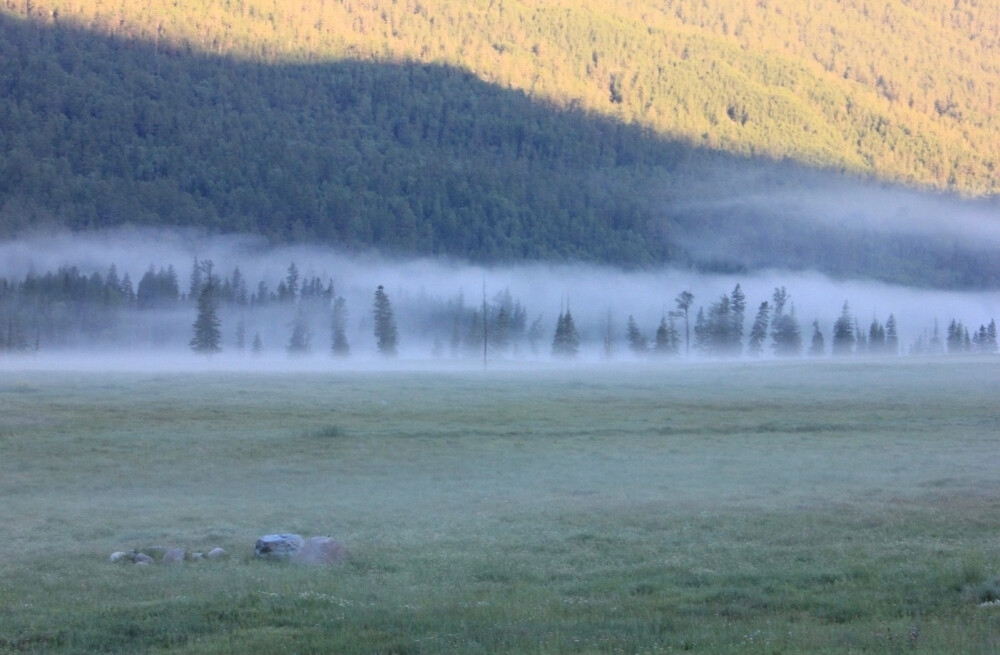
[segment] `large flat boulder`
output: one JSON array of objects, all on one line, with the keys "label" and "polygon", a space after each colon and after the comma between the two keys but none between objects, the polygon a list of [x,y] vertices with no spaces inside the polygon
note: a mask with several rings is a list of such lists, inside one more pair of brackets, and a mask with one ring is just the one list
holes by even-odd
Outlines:
[{"label": "large flat boulder", "polygon": [[299,551],[305,545],[305,540],[300,535],[284,533],[265,535],[258,539],[255,545],[255,556],[264,559],[272,559],[285,560],[289,559]]}]

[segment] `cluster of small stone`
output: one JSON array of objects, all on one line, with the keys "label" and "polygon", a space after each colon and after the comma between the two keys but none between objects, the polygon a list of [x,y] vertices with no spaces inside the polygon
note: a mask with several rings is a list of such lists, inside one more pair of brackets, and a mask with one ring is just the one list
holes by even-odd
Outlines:
[{"label": "cluster of small stone", "polygon": [[162,553],[158,561],[153,555],[146,552],[141,552],[134,549],[130,551],[116,551],[111,554],[109,560],[113,563],[132,563],[138,565],[150,565],[158,562],[166,564],[182,563],[186,561],[196,561],[206,559],[220,559],[226,557],[227,553],[223,548],[217,547],[212,549],[206,553],[202,552],[195,552],[189,553],[183,548],[164,549],[159,547],[147,549],[154,554]]}]

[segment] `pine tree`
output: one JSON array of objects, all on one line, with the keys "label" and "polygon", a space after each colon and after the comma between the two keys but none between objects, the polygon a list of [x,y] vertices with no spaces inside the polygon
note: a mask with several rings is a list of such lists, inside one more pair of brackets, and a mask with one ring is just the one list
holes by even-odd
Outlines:
[{"label": "pine tree", "polygon": [[196,256],[193,262],[188,295],[188,300],[193,302],[199,299],[204,284],[203,279],[203,268],[204,262],[200,262]]},{"label": "pine tree", "polygon": [[763,345],[766,340],[770,323],[770,307],[769,302],[765,301],[760,304],[754,320],[749,337],[747,348],[748,355],[759,356],[763,354]]},{"label": "pine tree", "polygon": [[345,298],[338,297],[334,300],[331,319],[331,330],[332,334],[331,343],[331,349],[333,354],[340,357],[347,357],[350,353],[350,347],[346,335],[346,328],[348,317]]},{"label": "pine tree", "polygon": [[564,314],[560,314],[557,325],[553,341],[552,350],[553,356],[563,358],[572,358],[578,355],[580,342],[573,318],[568,308]]},{"label": "pine tree", "polygon": [[382,285],[379,285],[375,293],[374,308],[374,333],[378,352],[385,357],[397,357],[398,335],[396,323],[390,301]]},{"label": "pine tree", "polygon": [[642,356],[648,354],[648,340],[642,333],[638,327],[633,315],[629,315],[626,330],[626,334],[629,345],[629,349],[636,355]]},{"label": "pine tree", "polygon": [[679,348],[679,335],[675,326],[672,312],[669,317],[662,317],[655,336],[654,353],[660,356],[677,356]]},{"label": "pine tree", "polygon": [[490,350],[493,356],[502,357],[506,355],[510,347],[511,337],[511,319],[510,314],[505,306],[501,305],[493,323],[493,328],[488,332]]},{"label": "pine tree", "polygon": [[833,327],[832,346],[832,354],[835,356],[846,356],[852,354],[855,342],[853,327],[853,319],[851,315],[848,302],[845,300],[840,317],[835,322]]},{"label": "pine tree", "polygon": [[259,332],[256,332],[252,343],[252,351],[254,355],[260,355],[263,351],[263,345],[261,337]]},{"label": "pine tree", "polygon": [[744,333],[746,306],[746,301],[745,294],[741,291],[741,287],[738,283],[734,288],[730,295],[730,313],[731,325],[729,333],[729,341],[728,354],[731,356],[739,356],[742,351],[742,341]]},{"label": "pine tree", "polygon": [[304,302],[300,300],[296,308],[295,316],[291,324],[291,333],[286,349],[290,355],[303,355],[309,352],[311,343],[311,334],[308,325]]},{"label": "pine tree", "polygon": [[893,314],[890,314],[885,325],[885,353],[892,356],[897,356],[899,353],[899,341],[896,320]]},{"label": "pine tree", "polygon": [[212,274],[212,260],[206,260],[199,265],[195,265],[196,270],[205,272],[205,281],[201,286],[198,295],[198,312],[196,320],[193,325],[194,335],[189,345],[196,353],[210,355],[221,351],[221,322],[217,314],[216,283]]},{"label": "pine tree", "polygon": [[794,305],[788,313],[783,312],[785,305],[788,301],[789,296],[784,286],[775,289],[772,299],[774,303],[774,313],[771,333],[773,344],[773,350],[776,356],[786,357],[799,356],[802,349],[800,329],[794,313]]}]

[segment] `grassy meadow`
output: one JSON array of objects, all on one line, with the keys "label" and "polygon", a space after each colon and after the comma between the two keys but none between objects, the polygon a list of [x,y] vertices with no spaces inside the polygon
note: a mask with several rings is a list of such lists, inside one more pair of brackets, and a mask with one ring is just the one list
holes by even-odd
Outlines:
[{"label": "grassy meadow", "polygon": [[[985,604],[1000,596],[1000,359],[984,360],[840,361],[472,370],[248,373],[62,372],[19,370],[0,360],[0,653],[764,653],[1000,653],[1000,604]],[[254,561],[251,554],[257,536],[278,531],[332,535],[350,547],[350,563],[326,570]],[[110,552],[154,546],[228,550],[229,559],[145,567],[108,562]]]}]

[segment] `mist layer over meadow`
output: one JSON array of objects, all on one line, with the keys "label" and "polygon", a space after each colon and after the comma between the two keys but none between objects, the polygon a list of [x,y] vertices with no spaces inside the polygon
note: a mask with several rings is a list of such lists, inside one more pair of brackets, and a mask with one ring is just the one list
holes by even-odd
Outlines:
[{"label": "mist layer over meadow", "polygon": [[[210,261],[212,275],[226,295],[218,307],[221,352],[211,358],[211,366],[354,367],[380,362],[373,329],[373,294],[380,284],[390,300],[398,328],[398,365],[415,361],[482,362],[482,311],[489,317],[484,331],[495,330],[501,308],[513,322],[505,341],[496,345],[488,334],[487,359],[496,362],[551,361],[553,338],[559,317],[571,312],[579,338],[578,359],[640,359],[627,334],[630,319],[653,352],[658,325],[668,320],[677,340],[673,356],[685,357],[689,333],[694,357],[706,354],[695,349],[698,316],[739,289],[745,297],[740,347],[725,356],[746,356],[751,325],[761,302],[772,302],[776,288],[787,291],[786,314],[791,312],[801,332],[800,354],[807,354],[816,326],[824,339],[823,355],[830,354],[833,327],[847,303],[855,332],[866,336],[872,323],[883,327],[891,315],[898,336],[892,354],[925,354],[948,351],[947,330],[952,321],[974,336],[995,318],[1000,291],[950,291],[904,287],[863,280],[838,280],[816,273],[769,270],[737,275],[708,274],[667,268],[630,272],[606,266],[530,263],[501,267],[475,266],[442,259],[390,258],[373,254],[349,254],[327,247],[274,247],[251,237],[207,237],[191,232],[159,230],[127,230],[94,235],[43,235],[0,244],[0,277],[6,281],[0,303],[8,351],[21,350],[33,357],[7,357],[2,365],[11,366],[152,366],[158,361],[174,366],[204,365],[209,359],[195,357],[190,347],[197,310],[197,277]],[[146,274],[166,275],[168,271],[175,281],[178,297],[169,302],[136,302],[134,294]],[[332,364],[331,306],[342,297],[349,355]],[[92,287],[89,298],[73,298],[67,288],[57,300],[26,302],[26,290],[72,285],[72,278]],[[295,326],[305,329],[301,357],[289,357]],[[676,300],[684,291],[693,295],[686,322]],[[758,356],[774,356],[769,336]]]}]

